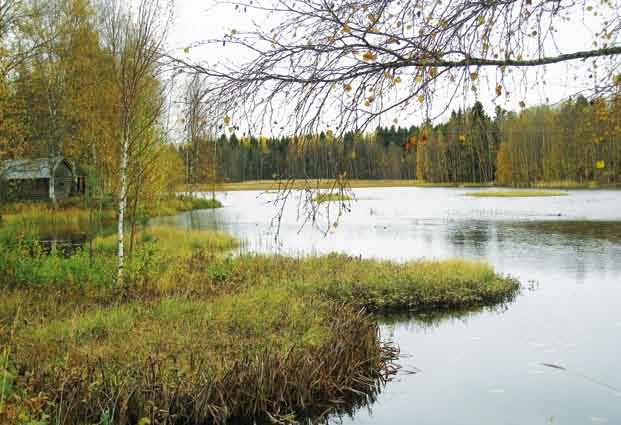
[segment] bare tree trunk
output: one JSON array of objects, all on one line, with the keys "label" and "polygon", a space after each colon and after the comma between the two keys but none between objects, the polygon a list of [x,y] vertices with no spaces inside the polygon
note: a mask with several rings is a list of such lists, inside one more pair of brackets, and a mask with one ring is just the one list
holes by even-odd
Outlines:
[{"label": "bare tree trunk", "polygon": [[124,268],[125,264],[124,247],[124,220],[127,201],[128,179],[128,160],[129,142],[127,133],[128,131],[126,128],[126,134],[123,139],[122,145],[120,174],[120,184],[118,210],[118,224],[117,229],[118,245],[117,260],[118,258],[117,271],[117,284],[122,286],[124,279]]}]

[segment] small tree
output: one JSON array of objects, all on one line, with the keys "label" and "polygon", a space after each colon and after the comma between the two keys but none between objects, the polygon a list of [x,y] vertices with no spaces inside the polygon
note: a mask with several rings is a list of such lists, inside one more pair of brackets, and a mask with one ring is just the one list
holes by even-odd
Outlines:
[{"label": "small tree", "polygon": [[125,2],[118,0],[105,0],[103,4],[103,24],[105,45],[115,60],[114,72],[118,95],[119,161],[118,212],[117,235],[118,239],[117,262],[117,283],[122,285],[124,277],[125,255],[124,232],[130,174],[131,161],[141,155],[140,145],[146,131],[156,125],[163,112],[163,102],[154,102],[144,97],[152,95],[153,82],[161,72],[161,59],[164,42],[171,18],[170,7],[163,7],[159,0],[140,0],[136,9],[129,9],[123,6]]}]

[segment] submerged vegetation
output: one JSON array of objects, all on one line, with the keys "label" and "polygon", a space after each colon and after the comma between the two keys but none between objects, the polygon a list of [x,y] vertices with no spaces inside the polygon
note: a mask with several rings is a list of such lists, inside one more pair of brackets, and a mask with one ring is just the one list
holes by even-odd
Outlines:
[{"label": "submerged vegetation", "polygon": [[470,192],[465,194],[466,196],[477,197],[538,197],[561,196],[565,196],[569,194],[565,192],[552,191],[546,190],[512,190],[510,191],[488,191]]},{"label": "submerged vegetation", "polygon": [[621,242],[621,222],[617,221],[606,221],[584,220],[579,221],[573,220],[563,220],[561,221],[553,220],[547,221],[529,221],[510,224],[521,230],[549,236],[559,236],[570,239],[582,241],[591,239],[593,240],[608,241],[613,243],[617,243]]}]

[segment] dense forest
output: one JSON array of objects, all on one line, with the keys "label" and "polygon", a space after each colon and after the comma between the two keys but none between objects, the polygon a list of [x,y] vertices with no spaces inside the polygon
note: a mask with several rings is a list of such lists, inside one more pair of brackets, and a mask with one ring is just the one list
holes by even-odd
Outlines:
[{"label": "dense forest", "polygon": [[[234,181],[283,178],[332,178],[343,174],[352,179],[415,179],[433,182],[496,182],[503,185],[526,186],[538,182],[566,180],[580,182],[596,180],[606,184],[621,181],[621,83],[616,81],[616,92],[604,98],[588,99],[580,95],[559,105],[531,107],[514,113],[498,107],[490,114],[479,101],[468,109],[454,111],[444,123],[426,123],[410,127],[377,127],[375,131],[337,135],[330,128],[316,135],[296,138],[243,135],[230,131],[218,137],[203,124],[215,129],[222,120],[221,116],[206,116],[200,105],[193,104],[192,96],[200,98],[200,86],[188,85],[183,100],[186,119],[182,140],[173,140],[164,122],[171,115],[165,110],[170,96],[157,61],[147,64],[139,75],[127,75],[133,52],[141,46],[130,40],[122,50],[105,20],[105,10],[96,11],[88,0],[59,0],[45,4],[25,2],[21,12],[29,17],[27,26],[17,15],[3,24],[3,42],[0,47],[0,159],[64,155],[80,167],[88,177],[90,193],[101,196],[121,193],[122,175],[126,175],[126,196],[130,210],[165,191],[172,191],[181,182]],[[126,92],[127,80],[138,80],[134,94]]]},{"label": "dense forest", "polygon": [[605,183],[620,182],[621,175],[621,98],[588,100],[581,96],[557,106],[541,106],[528,108],[518,113],[496,108],[493,117],[486,112],[479,101],[466,110],[454,111],[446,123],[409,127],[379,127],[372,133],[346,133],[339,139],[329,130],[316,136],[297,139],[289,137],[269,138],[232,134],[222,135],[203,149],[210,161],[217,154],[217,175],[220,180],[241,181],[284,177],[307,178],[331,178],[344,172],[351,179],[416,179],[434,182],[496,182],[503,185],[526,186],[536,182],[567,181],[582,182],[596,180]]}]

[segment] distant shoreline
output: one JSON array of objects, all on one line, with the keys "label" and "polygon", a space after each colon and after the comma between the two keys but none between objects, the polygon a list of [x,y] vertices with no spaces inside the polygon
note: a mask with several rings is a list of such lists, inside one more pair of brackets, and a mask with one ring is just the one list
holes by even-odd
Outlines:
[{"label": "distant shoreline", "polygon": [[[184,185],[180,186],[181,191],[209,192],[214,191],[218,192],[252,190],[259,190],[306,189],[324,189],[339,188],[335,179],[297,179],[295,180],[252,180],[248,181],[219,183],[215,185],[207,183],[190,186]],[[350,180],[346,181],[346,187],[359,188],[419,187],[456,188],[512,188],[514,187],[483,183],[440,183],[415,180],[366,180]],[[560,181],[558,182],[542,182],[536,183],[529,187],[519,187],[514,189],[582,189],[586,190],[601,189],[621,189],[621,183],[603,184],[591,181],[582,183],[570,181]]]}]

